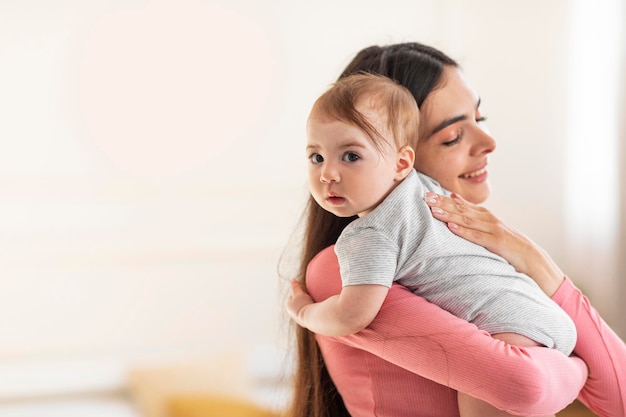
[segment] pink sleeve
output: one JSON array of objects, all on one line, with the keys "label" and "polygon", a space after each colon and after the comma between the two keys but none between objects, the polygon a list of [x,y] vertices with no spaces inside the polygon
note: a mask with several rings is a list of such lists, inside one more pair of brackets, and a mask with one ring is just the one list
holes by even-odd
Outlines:
[{"label": "pink sleeve", "polygon": [[[580,359],[566,357],[556,350],[539,347],[515,347],[494,339],[474,325],[458,318],[412,293],[402,286],[393,285],[378,315],[368,328],[357,334],[338,339],[343,343],[367,351],[409,371],[458,391],[470,394],[512,414],[523,415],[540,415],[553,414],[561,410],[576,398],[587,377],[586,367]],[[341,284],[337,260],[332,247],[324,250],[311,262],[307,275],[307,287],[313,298],[319,301],[339,292]]]},{"label": "pink sleeve", "polygon": [[589,377],[579,396],[580,400],[601,417],[626,417],[626,345],[601,318],[598,313],[590,304],[588,299],[574,285],[567,277],[552,298],[573,320],[576,326],[578,338],[574,353],[584,360],[589,369]]}]

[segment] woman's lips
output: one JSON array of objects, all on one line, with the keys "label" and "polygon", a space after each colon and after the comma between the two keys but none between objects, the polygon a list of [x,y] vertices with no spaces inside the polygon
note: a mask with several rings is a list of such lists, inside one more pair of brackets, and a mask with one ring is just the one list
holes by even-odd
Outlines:
[{"label": "woman's lips", "polygon": [[484,167],[480,169],[472,172],[460,175],[459,177],[463,179],[468,180],[472,182],[482,182],[486,180],[488,176],[487,168],[485,167]]}]

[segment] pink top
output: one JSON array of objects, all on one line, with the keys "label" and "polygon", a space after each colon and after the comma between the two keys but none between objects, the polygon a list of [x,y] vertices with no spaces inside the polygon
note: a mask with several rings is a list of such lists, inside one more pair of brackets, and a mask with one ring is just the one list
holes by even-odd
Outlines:
[{"label": "pink top", "polygon": [[[553,414],[561,410],[577,397],[601,417],[626,417],[626,346],[602,320],[583,295],[568,278],[552,298],[574,319],[579,334],[574,353],[584,359],[589,369],[589,379],[586,365],[578,358],[566,357],[556,350],[539,347],[515,347],[494,339],[474,325],[456,317],[410,292],[402,286],[394,285],[375,320],[364,330],[357,334],[341,338],[316,336],[328,369],[352,417],[451,417],[458,416],[456,390],[466,392],[512,414],[529,416]],[[332,246],[320,252],[310,263],[307,272],[307,289],[318,302],[341,291],[341,281],[338,262]]]}]

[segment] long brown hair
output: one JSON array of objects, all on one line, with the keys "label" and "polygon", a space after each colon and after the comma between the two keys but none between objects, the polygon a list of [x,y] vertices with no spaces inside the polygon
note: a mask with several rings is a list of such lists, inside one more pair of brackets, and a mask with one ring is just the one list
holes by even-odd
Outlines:
[{"label": "long brown hair", "polygon": [[[293,394],[289,411],[287,415],[293,417],[335,417],[350,416],[328,373],[320,350],[313,333],[307,329],[294,324],[296,341],[296,370],[293,382]],[[304,219],[306,229],[304,235],[301,261],[297,279],[306,289],[306,269],[310,261],[323,249],[335,243],[344,228],[357,217],[339,217],[321,208],[313,198],[309,196]]]},{"label": "long brown hair", "polygon": [[[394,80],[409,90],[420,107],[428,95],[440,85],[442,72],[446,66],[458,67],[457,63],[439,50],[419,43],[402,43],[386,46],[371,46],[360,51],[346,68],[339,78],[360,72],[368,72],[385,76]],[[292,399],[287,415],[291,417],[339,417],[350,416],[336,388],[329,375],[320,350],[313,333],[294,324],[297,350],[296,368],[293,383]],[[303,244],[297,279],[306,288],[305,276],[308,264],[322,249],[334,244],[345,227],[357,217],[343,218],[334,215],[321,208],[310,196],[305,211]]]}]

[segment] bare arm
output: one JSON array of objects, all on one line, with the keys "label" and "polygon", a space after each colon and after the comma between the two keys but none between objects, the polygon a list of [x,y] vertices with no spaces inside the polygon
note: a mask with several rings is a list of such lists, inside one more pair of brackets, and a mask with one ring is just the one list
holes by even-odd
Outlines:
[{"label": "bare arm", "polygon": [[297,282],[292,281],[292,294],[287,298],[286,307],[291,317],[300,325],[318,334],[329,336],[345,336],[359,332],[370,324],[378,312],[387,294],[389,289],[381,285],[353,285],[344,287],[339,294],[332,296],[321,302],[316,303],[308,296]]}]

